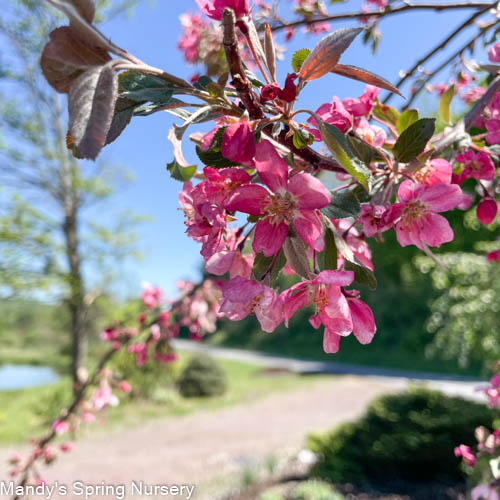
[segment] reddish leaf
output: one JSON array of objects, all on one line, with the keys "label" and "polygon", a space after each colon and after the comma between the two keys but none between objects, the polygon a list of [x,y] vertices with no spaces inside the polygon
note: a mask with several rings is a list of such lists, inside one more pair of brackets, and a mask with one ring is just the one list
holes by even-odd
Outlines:
[{"label": "reddish leaf", "polygon": [[80,37],[84,39],[90,44],[111,51],[115,48],[105,36],[96,28],[92,24],[95,9],[92,0],[46,0],[52,5],[67,16],[73,29],[79,33]]},{"label": "reddish leaf", "polygon": [[134,114],[135,109],[142,104],[135,101],[124,98],[118,97],[115,106],[113,118],[107,136],[105,144],[108,144],[116,140],[130,122]]},{"label": "reddish leaf", "polygon": [[302,66],[299,76],[302,81],[310,81],[319,78],[329,72],[334,70],[339,60],[342,53],[347,49],[354,39],[364,28],[344,28],[336,31],[328,35],[319,42],[309,55]]},{"label": "reddish leaf", "polygon": [[118,79],[112,64],[109,63],[103,66],[91,68],[79,76],[71,87],[68,97],[69,117],[69,125],[70,133],[79,152],[84,158],[95,159],[104,145],[111,125],[118,92]]},{"label": "reddish leaf", "polygon": [[95,15],[95,6],[93,0],[71,0],[71,2],[86,21],[92,23],[94,19]]},{"label": "reddish leaf", "polygon": [[337,64],[332,71],[333,73],[369,84],[395,93],[403,97],[403,95],[389,82],[383,78],[365,69],[362,69],[354,66]]},{"label": "reddish leaf", "polygon": [[53,31],[50,35],[50,40],[46,45],[42,53],[41,62],[41,66],[43,73],[49,84],[59,92],[63,93],[67,93],[75,79],[84,71],[90,67],[103,65],[111,59],[108,53],[99,47],[92,47],[82,39],[78,35],[71,27],[62,27]]}]

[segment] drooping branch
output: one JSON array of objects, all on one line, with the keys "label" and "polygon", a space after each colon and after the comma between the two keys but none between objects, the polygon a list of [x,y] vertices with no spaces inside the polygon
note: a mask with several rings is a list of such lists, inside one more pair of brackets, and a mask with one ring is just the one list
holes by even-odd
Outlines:
[{"label": "drooping branch", "polygon": [[[490,6],[480,9],[464,21],[440,43],[427,53],[415,62],[415,64],[408,70],[404,73],[406,74],[394,85],[398,88],[412,76],[419,67],[430,59],[436,54],[443,49],[465,29],[469,26],[479,17],[489,10]],[[386,103],[393,97],[393,94],[389,93],[383,102]]]},{"label": "drooping branch", "polygon": [[496,7],[496,2],[468,2],[446,3],[427,3],[413,4],[406,1],[404,6],[393,8],[389,8],[383,11],[365,12],[362,11],[338,14],[329,16],[322,16],[309,19],[304,19],[288,23],[282,23],[271,28],[275,31],[279,31],[288,28],[292,28],[302,26],[308,26],[326,22],[330,22],[353,19],[359,19],[360,17],[369,18],[382,18],[410,11],[421,10],[441,11],[463,9],[477,9],[488,10]]}]

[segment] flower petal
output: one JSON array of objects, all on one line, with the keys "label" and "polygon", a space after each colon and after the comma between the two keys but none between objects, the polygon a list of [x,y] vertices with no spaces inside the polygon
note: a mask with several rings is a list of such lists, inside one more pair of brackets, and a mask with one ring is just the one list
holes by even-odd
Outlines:
[{"label": "flower petal", "polygon": [[294,227],[298,234],[310,247],[319,252],[324,249],[324,243],[323,232],[324,232],[322,220],[317,212],[306,210],[301,210],[296,213],[293,222]]},{"label": "flower petal", "polygon": [[428,187],[419,195],[419,199],[424,202],[429,210],[433,212],[442,212],[451,210],[457,207],[462,201],[463,197],[461,188],[456,184],[436,184],[436,185]]},{"label": "flower petal", "polygon": [[333,354],[338,352],[340,344],[340,336],[334,332],[331,331],[325,328],[323,339],[323,348],[325,353]]},{"label": "flower petal", "polygon": [[260,220],[256,225],[253,243],[253,250],[257,253],[262,252],[266,257],[270,257],[279,251],[283,245],[288,233],[288,225],[283,222],[277,225],[270,223],[269,220]]},{"label": "flower petal", "polygon": [[232,193],[224,202],[224,208],[230,212],[238,211],[249,214],[259,216],[263,214],[262,209],[270,195],[270,194],[264,187],[257,185],[246,185],[236,188]]},{"label": "flower petal", "polygon": [[331,201],[330,194],[321,181],[309,174],[304,173],[300,173],[295,175],[289,180],[288,191],[292,193],[297,199],[299,209],[306,210],[310,210],[322,208],[328,206]]},{"label": "flower petal", "polygon": [[372,341],[376,331],[376,327],[372,310],[367,304],[360,300],[352,297],[348,302],[351,314],[353,325],[353,333],[361,344],[368,344]]},{"label": "flower petal", "polygon": [[264,183],[267,186],[274,192],[278,191],[280,188],[286,190],[288,178],[288,167],[285,161],[281,158],[273,145],[267,140],[263,140],[256,146],[255,165],[261,179]]}]

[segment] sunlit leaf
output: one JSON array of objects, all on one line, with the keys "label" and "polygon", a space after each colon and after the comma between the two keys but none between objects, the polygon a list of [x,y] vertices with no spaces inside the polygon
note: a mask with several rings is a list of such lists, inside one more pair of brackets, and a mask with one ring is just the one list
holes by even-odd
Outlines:
[{"label": "sunlit leaf", "polygon": [[440,100],[439,107],[439,114],[443,121],[448,124],[451,122],[451,102],[454,96],[455,92],[455,86],[451,84],[443,94]]},{"label": "sunlit leaf", "polygon": [[393,150],[394,155],[398,161],[408,163],[424,151],[428,142],[433,135],[435,130],[435,119],[425,118],[417,121],[405,130],[403,132],[395,143]]},{"label": "sunlit leaf", "polygon": [[294,72],[298,73],[301,69],[305,61],[311,52],[310,49],[305,48],[297,51],[294,54],[291,62]]},{"label": "sunlit leaf", "polygon": [[418,111],[414,109],[408,109],[401,114],[398,118],[396,124],[397,133],[401,134],[405,130],[411,125],[417,121],[419,117]]}]

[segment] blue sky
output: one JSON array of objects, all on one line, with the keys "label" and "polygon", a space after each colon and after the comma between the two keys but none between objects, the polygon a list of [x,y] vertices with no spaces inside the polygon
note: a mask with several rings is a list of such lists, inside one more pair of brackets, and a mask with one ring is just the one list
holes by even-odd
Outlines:
[{"label": "blue sky", "polygon": [[[114,197],[109,212],[118,208],[127,209],[152,217],[153,221],[138,228],[140,246],[144,253],[144,260],[123,265],[119,287],[121,295],[134,295],[143,279],[162,286],[169,294],[173,293],[175,280],[181,278],[196,278],[201,264],[198,245],[185,236],[182,213],[178,209],[177,197],[181,184],[169,178],[165,165],[173,159],[172,149],[167,139],[168,132],[175,119],[166,113],[158,113],[149,117],[136,117],[119,139],[104,150],[103,159],[126,165],[135,174],[135,180]],[[456,11],[451,13],[417,12],[395,16],[379,24],[383,33],[377,54],[373,55],[369,47],[363,45],[361,39],[355,41],[342,58],[341,62],[367,68],[394,82],[398,79],[398,72],[411,66],[417,58],[440,41],[470,14],[466,11]],[[100,27],[113,41],[144,61],[187,79],[196,70],[186,65],[176,47],[180,32],[179,15],[188,10],[197,11],[195,0],[174,1],[170,0],[159,0],[155,3],[141,2],[131,18],[119,17]],[[300,107],[316,108],[336,95],[341,98],[360,95],[365,85],[332,75],[310,84],[301,95]],[[317,39],[299,33],[285,56],[285,61],[278,65],[281,82],[290,68],[288,60],[295,49],[314,46]],[[359,8],[360,2],[330,5],[330,13]],[[343,22],[332,25],[332,29],[355,26],[355,22]],[[196,161],[186,140],[185,155],[191,161]],[[446,58],[448,51],[443,51],[433,64]],[[483,61],[487,58],[480,50],[478,59]],[[402,102],[398,96],[391,104],[396,105]],[[462,37],[450,48],[457,47]]]}]

